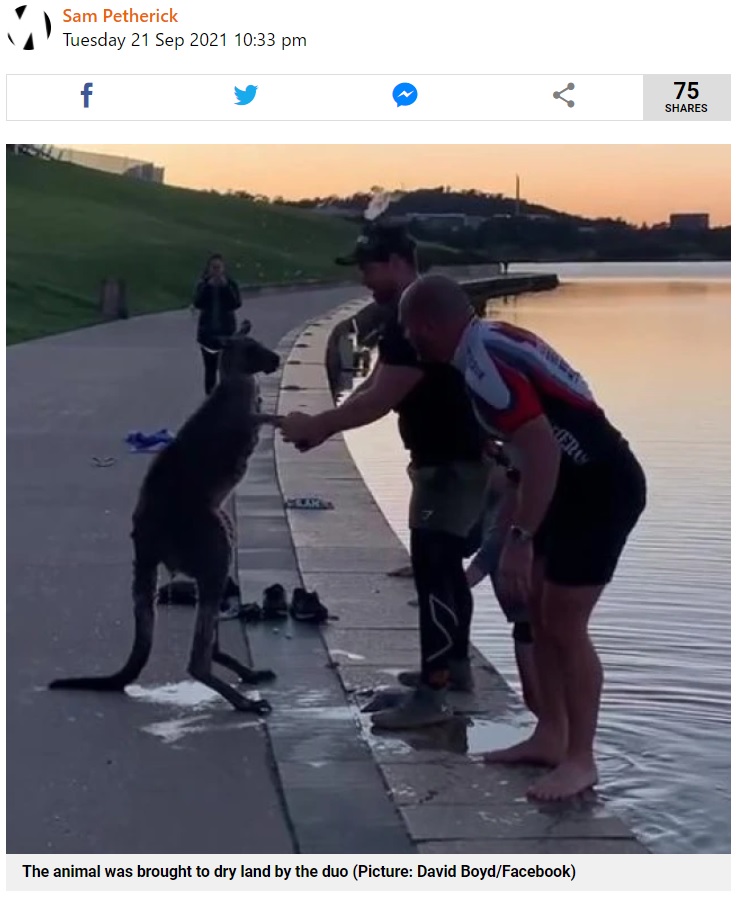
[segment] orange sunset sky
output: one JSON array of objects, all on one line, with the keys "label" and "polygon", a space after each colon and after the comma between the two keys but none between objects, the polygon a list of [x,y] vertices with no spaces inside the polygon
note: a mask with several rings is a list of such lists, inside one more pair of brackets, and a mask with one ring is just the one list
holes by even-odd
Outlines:
[{"label": "orange sunset sky", "polygon": [[379,185],[390,190],[440,186],[514,195],[516,172],[521,176],[521,197],[562,211],[592,217],[621,217],[636,224],[666,221],[671,212],[708,212],[713,226],[730,224],[730,147],[726,145],[221,145],[74,145],[75,149],[129,156],[165,166],[166,184],[195,188],[231,189],[291,198],[349,194]]}]

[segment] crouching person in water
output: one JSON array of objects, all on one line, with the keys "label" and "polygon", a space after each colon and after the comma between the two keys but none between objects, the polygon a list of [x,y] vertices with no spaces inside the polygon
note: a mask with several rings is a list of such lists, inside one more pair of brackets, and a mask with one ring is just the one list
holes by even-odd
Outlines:
[{"label": "crouching person in water", "polygon": [[[492,461],[485,501],[485,511],[479,526],[479,547],[466,571],[467,582],[472,589],[488,575],[493,587],[499,561],[507,532],[511,524],[517,499],[517,487],[521,476],[497,445],[493,444],[490,455]],[[525,705],[535,716],[538,712],[538,688],[528,603],[511,601],[496,596],[501,608],[512,628],[515,657]]]}]

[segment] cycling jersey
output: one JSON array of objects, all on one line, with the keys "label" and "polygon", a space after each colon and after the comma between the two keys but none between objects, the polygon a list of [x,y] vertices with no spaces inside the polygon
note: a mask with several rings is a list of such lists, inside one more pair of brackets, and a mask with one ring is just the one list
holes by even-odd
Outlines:
[{"label": "cycling jersey", "polygon": [[463,334],[452,364],[463,373],[477,418],[487,433],[504,440],[521,426],[543,414],[549,421],[562,452],[562,458],[579,467],[605,460],[627,447],[625,440],[609,421],[595,400],[585,380],[548,344],[532,332],[504,322],[490,322],[474,319]]}]

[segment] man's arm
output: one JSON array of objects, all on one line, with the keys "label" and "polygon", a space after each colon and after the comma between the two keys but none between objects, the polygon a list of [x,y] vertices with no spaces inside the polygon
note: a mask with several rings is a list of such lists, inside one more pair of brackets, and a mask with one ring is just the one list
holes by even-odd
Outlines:
[{"label": "man's arm", "polygon": [[553,497],[558,479],[561,451],[550,424],[545,415],[541,414],[518,428],[510,437],[510,444],[516,449],[521,477],[516,506],[510,523],[534,535],[542,523]]},{"label": "man's arm", "polygon": [[512,449],[520,475],[517,502],[510,523],[534,535],[544,519],[557,485],[561,452],[548,419],[544,413],[537,393],[526,376],[503,362],[497,363],[485,353],[483,358],[477,360],[483,372],[483,377],[469,376],[466,383],[475,395],[482,420],[486,420],[491,428],[505,434]]},{"label": "man's arm", "polygon": [[378,362],[372,374],[370,385],[340,407],[321,413],[315,417],[330,435],[362,427],[382,418],[400,403],[417,385],[423,377],[423,372],[419,368],[387,364]]},{"label": "man's arm", "polygon": [[379,367],[379,362],[373,368],[369,375],[365,378],[359,386],[355,388],[351,394],[346,399],[342,405],[344,406],[349,403],[354,402],[358,396],[359,396],[371,387],[375,380],[376,373]]}]

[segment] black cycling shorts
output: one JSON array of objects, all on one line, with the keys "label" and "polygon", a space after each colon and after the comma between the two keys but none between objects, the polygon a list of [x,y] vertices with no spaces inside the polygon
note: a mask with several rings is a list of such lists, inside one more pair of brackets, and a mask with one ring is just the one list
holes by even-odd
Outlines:
[{"label": "black cycling shorts", "polygon": [[534,543],[536,555],[544,560],[544,576],[548,582],[563,586],[604,586],[611,581],[628,538],[646,505],[646,479],[640,464],[628,448],[622,450],[611,460],[578,468],[572,465],[562,468],[555,494],[543,523],[536,534]]}]

